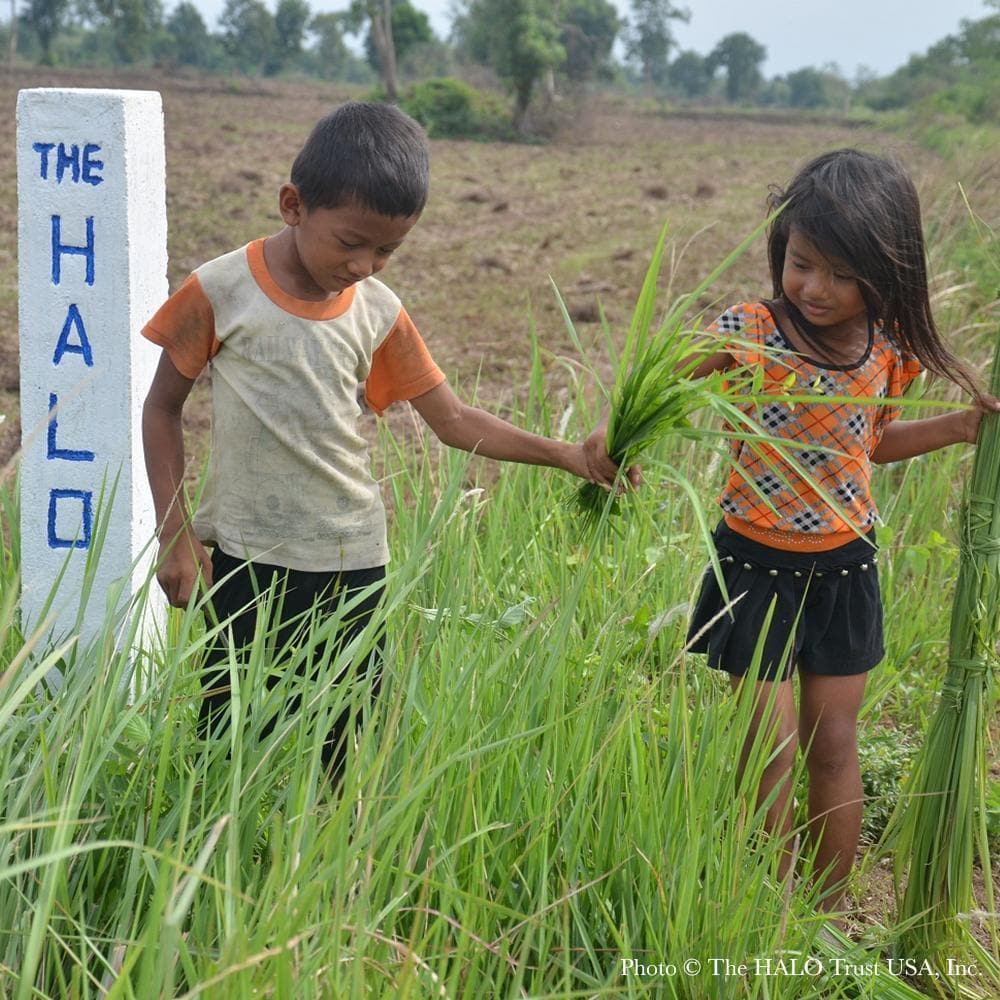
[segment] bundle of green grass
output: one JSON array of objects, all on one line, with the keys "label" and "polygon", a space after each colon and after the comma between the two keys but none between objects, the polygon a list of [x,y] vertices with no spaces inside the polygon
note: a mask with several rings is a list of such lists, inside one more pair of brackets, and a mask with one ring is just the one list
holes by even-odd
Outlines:
[{"label": "bundle of green grass", "polygon": [[[695,439],[711,448],[725,466],[731,463],[730,446],[734,440],[767,445],[770,454],[779,458],[784,470],[774,463],[774,474],[784,476],[789,468],[834,509],[841,505],[794,455],[804,445],[765,433],[753,415],[765,404],[777,400],[793,404],[815,402],[815,393],[792,392],[790,384],[767,392],[759,369],[733,369],[693,378],[695,371],[707,356],[719,349],[689,317],[706,291],[773,221],[773,215],[751,232],[693,291],[677,298],[660,324],[653,323],[667,228],[661,232],[636,305],[621,358],[611,357],[617,373],[614,387],[607,393],[607,452],[619,468],[622,481],[628,469],[660,442],[672,437]],[[629,491],[622,489],[608,491],[595,483],[584,483],[577,489],[574,500],[584,531],[594,531],[621,513]],[[700,498],[683,472],[669,463],[658,464],[659,480],[675,485],[690,495],[702,530],[707,537],[710,530]],[[581,354],[585,353],[561,297],[560,304],[569,332]],[[705,411],[710,418],[694,423],[691,418],[698,411]],[[740,339],[731,337],[726,346],[730,349],[740,346]],[[825,404],[840,398],[824,396]]]},{"label": "bundle of green grass", "polygon": [[[993,916],[994,953],[997,949],[996,911],[986,823],[987,768],[986,751],[993,675],[998,667],[997,643],[1000,638],[1000,414],[984,415],[962,510],[960,568],[951,621],[948,665],[940,699],[924,747],[911,775],[905,809],[897,821],[895,869],[900,921],[907,929],[901,939],[902,954],[929,959],[946,978],[958,954],[969,953],[979,971],[1000,986],[1000,964],[968,934],[967,921],[976,906],[972,891],[974,863],[978,854],[982,866],[986,908]],[[992,368],[991,393],[1000,396],[1000,343],[998,339]]]},{"label": "bundle of green grass", "polygon": [[[607,452],[620,469],[622,475],[657,443],[672,435],[710,441],[718,445],[734,437],[763,439],[760,429],[736,403],[746,401],[751,379],[734,372],[696,379],[691,376],[706,353],[704,337],[688,323],[688,314],[699,298],[764,229],[759,226],[692,292],[679,297],[659,324],[654,322],[667,228],[661,233],[635,307],[621,356],[615,360],[617,375],[612,391],[606,392],[608,408]],[[608,518],[621,513],[624,491],[608,491],[594,483],[583,483],[573,498],[585,530],[606,523]],[[702,426],[692,423],[691,416],[699,410],[712,411],[719,419]],[[689,490],[688,481],[671,467],[663,467],[664,478]],[[569,332],[580,351],[584,352],[563,301],[559,299]]]}]

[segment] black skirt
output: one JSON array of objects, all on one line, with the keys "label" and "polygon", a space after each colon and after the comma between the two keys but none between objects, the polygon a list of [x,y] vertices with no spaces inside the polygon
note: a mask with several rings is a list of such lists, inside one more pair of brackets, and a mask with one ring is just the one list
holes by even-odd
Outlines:
[{"label": "black skirt", "polygon": [[835,549],[817,552],[789,552],[768,547],[736,533],[721,521],[713,535],[721,566],[727,598],[710,564],[706,570],[688,631],[689,650],[708,654],[708,665],[740,677],[751,672],[763,681],[788,679],[794,666],[815,674],[850,676],[871,670],[884,656],[882,607],[877,572],[874,531]]}]

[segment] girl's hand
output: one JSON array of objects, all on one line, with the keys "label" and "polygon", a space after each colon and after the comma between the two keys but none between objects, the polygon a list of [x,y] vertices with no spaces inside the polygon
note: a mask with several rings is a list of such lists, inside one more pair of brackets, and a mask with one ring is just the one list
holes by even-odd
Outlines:
[{"label": "girl's hand", "polygon": [[[607,449],[607,419],[605,416],[584,441],[582,447],[587,469],[584,477],[597,484],[610,489],[615,484],[619,471],[618,465],[609,457]],[[631,488],[637,488],[642,484],[641,466],[633,465],[626,471],[624,483]]]},{"label": "girl's hand", "polygon": [[974,408],[962,413],[964,438],[967,443],[976,443],[981,422],[984,415],[988,413],[995,413],[1000,412],[1000,400],[987,393],[976,400]]}]

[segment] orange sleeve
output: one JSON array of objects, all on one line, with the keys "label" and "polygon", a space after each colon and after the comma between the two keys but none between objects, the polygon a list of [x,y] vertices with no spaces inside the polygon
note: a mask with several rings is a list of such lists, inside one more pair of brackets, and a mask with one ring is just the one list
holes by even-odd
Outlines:
[{"label": "orange sleeve", "polygon": [[445,381],[445,377],[433,360],[417,329],[405,310],[401,308],[393,327],[373,355],[371,367],[366,383],[365,396],[369,405],[380,415],[392,402],[412,399],[425,393]]},{"label": "orange sleeve", "polygon": [[[888,399],[893,400],[901,398],[912,383],[922,373],[922,366],[916,359],[908,356],[901,356],[890,372],[888,383]],[[902,407],[889,405],[883,408],[881,416],[883,427],[900,416]]]},{"label": "orange sleeve", "polygon": [[705,331],[719,340],[718,349],[729,354],[733,360],[733,367],[739,368],[760,364],[764,360],[760,350],[757,346],[763,342],[762,319],[757,309],[753,304],[741,303],[728,308],[707,327]]},{"label": "orange sleeve", "polygon": [[197,276],[193,273],[162,306],[143,328],[142,333],[148,339],[166,350],[178,372],[188,378],[195,379],[222,346],[215,336],[214,312]]},{"label": "orange sleeve", "polygon": [[905,357],[899,371],[899,376],[901,384],[900,393],[904,392],[915,379],[922,373],[923,369],[922,364],[915,358]]},{"label": "orange sleeve", "polygon": [[[891,401],[900,399],[912,383],[924,371],[918,359],[903,355],[897,355],[889,373],[887,392],[887,399]],[[879,407],[875,421],[872,450],[879,444],[889,423],[899,418],[903,407],[890,404]]]}]

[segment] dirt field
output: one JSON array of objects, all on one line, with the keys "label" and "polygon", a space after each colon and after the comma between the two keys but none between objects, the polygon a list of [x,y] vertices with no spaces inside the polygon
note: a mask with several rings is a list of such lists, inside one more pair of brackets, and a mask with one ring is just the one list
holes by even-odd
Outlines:
[{"label": "dirt field", "polygon": [[[844,143],[899,149],[899,141],[833,125],[666,117],[604,100],[584,106],[564,102],[559,111],[566,122],[556,140],[547,146],[440,141],[433,143],[432,192],[424,217],[382,276],[401,296],[440,365],[467,397],[477,388],[480,402],[505,409],[528,369],[528,330],[533,320],[548,354],[576,356],[548,286],[551,274],[567,299],[584,340],[598,335],[598,302],[616,329],[626,322],[661,225],[669,222],[676,292],[690,288],[762,219],[767,185],[785,180],[806,156]],[[7,114],[0,143],[0,176],[9,194],[0,209],[0,410],[8,418],[0,427],[0,467],[12,458],[19,441],[14,102],[19,89],[40,86],[118,87],[160,90],[164,99],[167,147],[170,284],[173,289],[198,263],[277,229],[276,192],[312,122],[351,94],[334,86],[251,81],[199,81],[104,74],[32,73],[4,79],[1,87]],[[736,263],[715,294],[721,300],[767,291],[761,246]],[[196,391],[186,414],[195,443],[208,425],[205,388]],[[564,369],[552,363],[552,391],[558,393]],[[397,406],[393,423],[406,420]]]},{"label": "dirt field", "polygon": [[[567,376],[558,356],[578,357],[560,316],[548,281],[551,274],[566,298],[585,344],[598,344],[600,306],[615,331],[625,326],[659,230],[669,223],[673,294],[693,287],[764,217],[767,186],[785,181],[802,161],[823,150],[847,144],[897,152],[911,165],[923,194],[954,190],[957,180],[928,151],[906,146],[900,138],[833,123],[668,116],[604,98],[581,107],[565,101],[559,112],[566,122],[554,142],[544,145],[433,142],[432,193],[425,215],[381,277],[399,293],[437,360],[464,396],[506,412],[523,386],[530,360],[529,331],[534,324],[543,345],[554,395],[562,391]],[[198,263],[278,229],[275,194],[313,121],[351,95],[340,87],[272,82],[195,81],[116,75],[35,73],[5,78],[0,85],[6,108],[0,139],[0,178],[8,194],[0,207],[0,410],[0,470],[13,470],[20,436],[17,320],[15,106],[18,89],[40,86],[119,87],[160,90],[165,106],[168,175],[169,281],[174,289]],[[700,307],[769,293],[763,246],[760,242],[734,265]],[[206,386],[201,385],[185,412],[189,449],[202,454],[210,419]],[[873,894],[858,905],[879,917],[891,894],[886,876],[872,873]],[[410,422],[403,407],[395,407],[388,419],[404,433]]]}]

